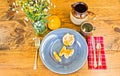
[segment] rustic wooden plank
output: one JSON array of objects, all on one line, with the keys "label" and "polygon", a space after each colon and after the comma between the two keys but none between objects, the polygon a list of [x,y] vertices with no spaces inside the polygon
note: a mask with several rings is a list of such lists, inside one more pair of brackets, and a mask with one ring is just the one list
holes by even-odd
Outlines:
[{"label": "rustic wooden plank", "polygon": [[[40,58],[40,56],[38,60],[38,68],[35,72],[33,69],[34,60],[35,52],[34,42],[33,38],[35,37],[33,29],[32,30],[31,24],[24,21],[25,14],[21,11],[17,14],[10,20],[8,20],[6,16],[7,16],[6,13],[9,8],[8,9],[9,5],[6,0],[0,0],[0,46],[0,76],[44,76],[61,76],[61,75],[53,73],[44,66]],[[91,11],[95,13],[96,15],[96,19],[94,20],[89,20],[89,22],[93,23],[93,24],[96,28],[96,30],[92,32],[94,36],[102,36],[104,37],[106,54],[107,66],[107,70],[90,70],[88,69],[88,65],[87,61],[86,63],[81,69],[74,73],[67,75],[62,75],[65,76],[111,76],[115,75],[116,76],[120,76],[120,55],[120,10],[120,0],[82,0],[83,2],[87,3],[89,7],[89,11]],[[61,22],[63,28],[70,28],[78,31],[79,33],[80,31],[80,26],[77,26],[73,24],[70,20],[69,15],[71,9],[70,5],[73,3],[81,0],[68,0],[70,1],[64,0],[51,0],[56,6],[56,8],[51,8],[51,11],[50,11],[52,15],[56,15],[60,18]],[[41,39],[45,36],[42,36]]]},{"label": "rustic wooden plank", "polygon": [[[55,76],[53,75],[57,76],[55,75],[59,76],[59,74],[56,74],[47,69],[42,63],[39,57],[38,65],[38,69],[35,71],[33,71],[33,67],[34,59],[35,48],[31,48],[33,49],[29,50],[29,52],[26,50],[24,50],[20,51],[22,50],[11,51],[11,52],[8,50],[4,51],[0,51],[0,60],[3,60],[1,61],[0,62],[0,75],[2,75],[3,73],[3,75],[8,76],[10,74],[11,76],[13,73],[13,76],[18,75],[18,76],[22,74],[26,75],[24,76],[31,75],[29,76],[39,75],[43,75],[48,76],[48,73],[51,76]],[[88,65],[86,61],[86,63],[83,68],[82,68],[76,72],[70,75],[70,76],[79,75],[86,75],[86,76],[90,74],[90,76],[95,75],[108,75],[113,76],[110,74],[116,74],[114,75],[119,76],[120,72],[119,74],[120,68],[120,62],[119,64],[120,56],[119,58],[120,51],[106,51],[107,66],[107,70],[88,70],[88,66],[87,68]],[[9,72],[9,74],[6,73],[4,75],[4,71],[5,72]]]}]

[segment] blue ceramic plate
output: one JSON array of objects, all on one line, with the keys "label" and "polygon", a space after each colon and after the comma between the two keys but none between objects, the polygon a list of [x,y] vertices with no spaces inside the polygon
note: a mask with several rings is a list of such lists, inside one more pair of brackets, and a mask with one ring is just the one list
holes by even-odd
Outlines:
[{"label": "blue ceramic plate", "polygon": [[[87,45],[86,41],[79,33],[74,30],[66,28],[60,28],[62,29],[58,29],[51,32],[47,34],[44,38],[41,43],[40,50],[40,56],[42,61],[47,68],[52,71],[56,73],[63,74],[67,74],[72,73],[80,69],[85,63],[87,59],[88,53]],[[66,48],[73,48],[74,50],[74,54],[70,57],[67,59],[63,56],[61,57],[62,61],[60,62],[59,62],[54,58],[53,53],[55,50],[58,54],[59,52],[63,46],[62,37],[63,39],[63,36],[67,33],[69,33],[74,35],[75,39],[75,41],[73,45],[69,47]]]}]

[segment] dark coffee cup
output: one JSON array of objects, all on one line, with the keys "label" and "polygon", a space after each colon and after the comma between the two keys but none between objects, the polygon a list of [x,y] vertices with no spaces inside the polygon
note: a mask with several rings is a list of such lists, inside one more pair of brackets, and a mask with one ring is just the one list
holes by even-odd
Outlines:
[{"label": "dark coffee cup", "polygon": [[88,19],[88,15],[92,15],[93,16],[92,19],[94,19],[96,15],[92,12],[88,11],[88,5],[86,3],[82,2],[76,2],[71,5],[72,8],[70,12],[70,18],[73,23],[77,25],[81,25],[80,24]]},{"label": "dark coffee cup", "polygon": [[78,2],[74,5],[72,5],[72,6],[76,12],[81,13],[83,13],[87,11],[88,9],[88,8],[87,4],[86,4],[82,2]]}]

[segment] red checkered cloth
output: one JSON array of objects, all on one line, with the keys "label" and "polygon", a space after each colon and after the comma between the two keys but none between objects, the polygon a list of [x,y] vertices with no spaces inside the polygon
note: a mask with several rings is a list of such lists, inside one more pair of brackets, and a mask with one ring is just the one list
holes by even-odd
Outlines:
[{"label": "red checkered cloth", "polygon": [[100,58],[102,65],[100,66],[98,66],[98,60],[99,54],[98,56],[99,53],[97,49],[96,50],[96,55],[97,67],[94,67],[94,52],[92,46],[91,38],[93,37],[89,36],[87,37],[88,49],[88,65],[89,69],[106,69],[107,68],[106,65],[106,60],[104,48],[104,42],[103,37],[94,37],[95,44],[95,48],[98,42],[102,43],[101,44],[101,48],[100,52],[101,58]]}]

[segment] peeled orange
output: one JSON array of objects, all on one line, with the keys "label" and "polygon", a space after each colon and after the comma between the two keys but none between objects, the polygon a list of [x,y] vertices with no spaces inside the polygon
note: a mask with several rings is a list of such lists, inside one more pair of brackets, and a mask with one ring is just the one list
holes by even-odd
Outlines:
[{"label": "peeled orange", "polygon": [[54,51],[53,54],[55,59],[59,62],[61,62],[61,59],[57,53],[57,52]]},{"label": "peeled orange", "polygon": [[48,28],[52,30],[53,30],[57,29],[61,27],[61,22],[59,17],[54,15],[52,17],[51,15],[48,19]]}]

